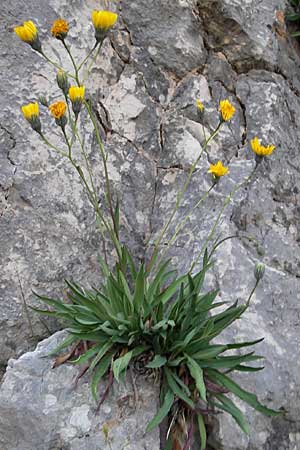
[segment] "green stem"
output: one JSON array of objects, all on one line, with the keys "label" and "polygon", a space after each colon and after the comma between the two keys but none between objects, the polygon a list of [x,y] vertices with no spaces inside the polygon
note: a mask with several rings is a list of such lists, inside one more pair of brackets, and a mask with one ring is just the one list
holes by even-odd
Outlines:
[{"label": "green stem", "polygon": [[46,137],[41,133],[39,133],[40,136],[45,143],[53,150],[58,154],[62,155],[60,156],[68,157],[68,153],[62,151],[48,141]]},{"label": "green stem", "polygon": [[193,272],[192,271],[198,262],[204,251],[207,247],[208,244],[213,237],[220,220],[227,206],[230,202],[237,191],[244,185],[248,183],[254,174],[257,167],[257,164],[254,169],[250,174],[244,181],[239,184],[238,183],[226,198],[220,211],[208,236],[203,245],[199,254],[196,259],[192,264],[190,269],[189,272]]},{"label": "green stem", "polygon": [[167,244],[166,248],[163,251],[160,257],[160,262],[164,255],[167,251],[170,246],[175,242],[178,235],[190,217],[191,215],[200,205],[207,197],[214,187],[216,183],[213,183],[213,184],[201,197],[198,201],[189,211],[186,215],[179,223],[176,227],[173,235]]},{"label": "green stem", "polygon": [[98,42],[96,42],[92,49],[91,49],[83,60],[78,66],[78,73],[82,67],[86,62],[92,54],[96,48],[98,44]]},{"label": "green stem", "polygon": [[[42,50],[40,53],[46,60],[46,61],[55,67],[60,70],[63,70],[61,66],[53,61],[48,57],[46,55]],[[69,72],[65,72],[67,75],[68,76],[74,79],[76,79],[74,75],[70,74]]]},{"label": "green stem", "polygon": [[114,214],[110,184],[109,176],[108,173],[107,160],[105,152],[103,145],[98,128],[96,121],[89,104],[87,101],[83,101],[87,110],[94,127],[96,138],[100,152],[104,168],[106,187],[106,195],[110,212],[111,217],[113,224],[115,234],[117,239],[119,238],[118,234],[118,230]]},{"label": "green stem", "polygon": [[260,280],[256,280],[256,281],[255,285],[250,293],[250,294],[246,303],[246,307],[247,309],[249,305],[252,297],[258,285]]},{"label": "green stem", "polygon": [[76,81],[78,86],[80,86],[81,85],[79,80],[78,69],[76,65],[75,61],[69,48],[63,39],[62,42],[66,50],[69,55],[74,68],[75,73],[75,77],[74,77]]},{"label": "green stem", "polygon": [[88,67],[86,72],[83,77],[83,84],[84,84],[90,73],[91,69],[97,58],[100,52],[102,46],[103,40],[99,45],[97,51],[91,61]]},{"label": "green stem", "polygon": [[215,137],[221,128],[222,122],[220,122],[215,130],[205,142],[202,148],[198,157],[192,166],[190,170],[187,178],[182,190],[178,193],[176,203],[174,208],[168,220],[164,226],[157,240],[156,239],[154,250],[150,259],[147,270],[151,271],[159,250],[159,246],[174,217],[179,208],[182,199],[190,183],[193,174],[195,170],[197,165],[201,158],[203,153],[207,149],[208,145]]}]

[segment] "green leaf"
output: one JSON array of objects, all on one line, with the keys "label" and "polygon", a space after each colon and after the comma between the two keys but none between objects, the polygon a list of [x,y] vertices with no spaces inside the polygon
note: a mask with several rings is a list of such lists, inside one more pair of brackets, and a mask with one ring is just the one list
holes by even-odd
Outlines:
[{"label": "green leaf", "polygon": [[200,450],[205,450],[206,448],[206,443],[207,439],[206,432],[206,428],[203,417],[201,414],[198,414],[197,417],[199,431],[200,437]]},{"label": "green leaf", "polygon": [[187,365],[189,369],[191,375],[195,381],[197,389],[200,394],[201,399],[205,401],[206,402],[207,401],[206,396],[206,389],[203,377],[203,372],[201,368],[194,359],[193,359],[187,355],[185,355],[187,359]]},{"label": "green leaf", "polygon": [[95,345],[84,353],[85,354],[80,355],[77,359],[70,361],[73,364],[81,364],[87,362],[92,356],[100,351],[102,346],[100,345]]},{"label": "green leaf", "polygon": [[62,350],[68,347],[73,343],[79,340],[78,339],[78,338],[72,335],[70,336],[69,336],[65,339],[56,347],[49,353],[48,352],[47,356],[52,356],[56,354]]},{"label": "green leaf", "polygon": [[187,277],[187,275],[185,275],[175,280],[170,284],[168,288],[159,295],[156,298],[154,303],[157,304],[161,303],[164,304],[168,302],[177,291],[182,282],[186,281]]},{"label": "green leaf", "polygon": [[229,369],[237,366],[244,362],[257,361],[255,360],[262,359],[262,357],[261,356],[252,354],[254,353],[254,352],[241,356],[235,356],[219,357],[215,359],[202,361],[199,361],[200,366],[204,368],[219,369],[226,368],[224,369]]},{"label": "green leaf", "polygon": [[111,348],[113,344],[111,342],[107,342],[103,345],[102,345],[101,349],[91,363],[89,369],[90,373],[94,369],[103,357]]},{"label": "green leaf", "polygon": [[174,402],[174,396],[173,392],[169,389],[166,393],[163,404],[154,417],[149,423],[146,428],[146,432],[150,432],[151,431],[159,425],[168,414]]},{"label": "green leaf", "polygon": [[228,398],[225,395],[221,394],[215,394],[215,397],[222,403],[220,404],[216,404],[215,402],[215,406],[229,413],[234,419],[240,427],[244,432],[244,433],[249,435],[250,433],[248,424],[240,409]]},{"label": "green leaf", "polygon": [[247,341],[239,343],[229,344],[227,345],[227,349],[236,349],[248,346],[256,345],[258,343],[262,342],[264,339],[265,338],[261,338],[253,341]]},{"label": "green leaf", "polygon": [[179,386],[176,381],[173,375],[172,371],[165,367],[164,370],[169,387],[170,387],[174,394],[182,400],[193,409],[195,407],[194,403],[185,393]]},{"label": "green leaf", "polygon": [[113,356],[113,352],[110,352],[102,358],[102,359],[98,364],[95,369],[91,382],[91,388],[92,394],[95,400],[97,400],[97,388],[102,377],[105,375],[109,368],[112,361]]},{"label": "green leaf", "polygon": [[113,370],[114,376],[117,382],[119,382],[119,378],[123,371],[124,372],[126,370],[129,364],[132,357],[132,351],[130,351],[124,355],[113,362]]},{"label": "green leaf", "polygon": [[213,358],[226,350],[227,350],[228,347],[225,345],[213,345],[209,346],[205,349],[199,351],[191,355],[192,357],[193,358],[199,360],[204,360]]},{"label": "green leaf", "polygon": [[159,355],[155,355],[154,359],[145,366],[148,368],[159,368],[166,364],[167,360],[167,358],[163,356]]},{"label": "green leaf", "polygon": [[144,268],[142,264],[136,278],[135,290],[134,292],[133,301],[134,307],[136,312],[139,313],[140,309],[142,306],[144,301],[145,289],[145,277]]},{"label": "green leaf", "polygon": [[277,416],[282,414],[282,412],[273,410],[266,407],[261,404],[258,400],[255,394],[250,393],[244,390],[236,383],[231,379],[225,375],[215,370],[208,369],[206,372],[209,378],[217,383],[222,385],[235,395],[255,409],[260,412],[267,416]]}]

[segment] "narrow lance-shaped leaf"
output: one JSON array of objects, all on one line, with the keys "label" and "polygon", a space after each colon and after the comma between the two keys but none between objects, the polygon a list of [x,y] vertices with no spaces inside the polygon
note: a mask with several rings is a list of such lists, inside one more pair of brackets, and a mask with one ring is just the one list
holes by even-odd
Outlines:
[{"label": "narrow lance-shaped leaf", "polygon": [[273,410],[266,407],[261,404],[258,400],[255,394],[249,392],[244,390],[235,382],[225,375],[215,370],[208,369],[207,374],[210,379],[220,384],[226,388],[230,391],[235,395],[248,404],[258,411],[262,413],[267,416],[277,416],[283,413],[282,412]]},{"label": "narrow lance-shaped leaf", "polygon": [[174,400],[174,396],[173,392],[169,389],[166,394],[164,400],[163,404],[154,417],[149,423],[146,429],[147,432],[149,432],[159,425],[168,414],[173,404]]},{"label": "narrow lance-shaped leaf", "polygon": [[113,366],[113,373],[115,378],[118,383],[119,381],[120,375],[126,370],[129,364],[132,357],[132,351],[130,351],[123,356],[114,361]]},{"label": "narrow lance-shaped leaf", "polygon": [[201,368],[194,359],[193,359],[187,355],[186,354],[187,360],[187,365],[189,369],[191,375],[195,381],[197,389],[200,393],[200,397],[206,402],[206,389],[203,377],[203,372]]}]

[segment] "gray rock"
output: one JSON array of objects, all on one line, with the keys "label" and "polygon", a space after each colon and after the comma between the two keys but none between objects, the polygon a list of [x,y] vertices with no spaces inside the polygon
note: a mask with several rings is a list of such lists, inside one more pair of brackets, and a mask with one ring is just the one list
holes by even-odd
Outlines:
[{"label": "gray rock", "polygon": [[[224,340],[266,336],[258,351],[266,357],[265,370],[254,377],[244,375],[239,379],[242,385],[257,392],[262,401],[275,408],[284,407],[289,412],[273,421],[245,408],[252,430],[250,437],[244,437],[228,416],[221,415],[210,438],[211,445],[218,450],[296,450],[300,447],[299,396],[299,284],[300,262],[299,239],[299,133],[300,99],[299,54],[285,27],[284,12],[287,2],[280,0],[176,0],[152,1],[123,0],[118,6],[120,17],[117,27],[105,44],[86,88],[99,118],[99,126],[109,154],[109,164],[115,195],[119,196],[123,203],[122,238],[133,250],[137,260],[150,256],[154,241],[174,204],[176,193],[183,184],[189,169],[203,142],[204,133],[213,130],[218,120],[216,112],[220,98],[230,98],[237,110],[234,119],[224,127],[201,160],[173,224],[169,236],[180,219],[197,201],[211,183],[207,170],[209,164],[220,159],[230,167],[230,175],[221,181],[203,205],[193,212],[169,254],[180,271],[186,270],[201,248],[226,195],[254,169],[254,159],[248,143],[256,135],[278,147],[273,155],[259,166],[249,185],[242,188],[225,211],[218,231],[222,237],[239,234],[240,239],[226,241],[218,250],[215,264],[207,284],[221,287],[221,297],[230,301],[245,300],[253,285],[253,266],[260,259],[267,265],[266,274],[246,316],[224,336]],[[34,18],[40,29],[44,48],[55,59],[60,45],[46,34],[54,17],[62,16],[70,20],[72,26],[68,37],[76,57],[81,60],[94,41],[90,13],[99,3],[61,0],[22,2],[14,0],[2,6],[6,22],[1,22],[1,63],[2,68],[0,138],[0,245],[3,267],[0,273],[0,364],[32,347],[37,340],[61,325],[51,321],[43,322],[26,308],[26,304],[35,304],[31,289],[51,295],[62,295],[64,278],[68,277],[89,286],[99,283],[97,255],[103,250],[89,203],[76,175],[58,156],[48,151],[21,117],[19,106],[43,93],[56,99],[55,73],[27,46],[10,33],[12,26],[23,20]],[[83,114],[80,128],[87,133],[87,148],[103,203],[103,171],[90,127]],[[59,135],[43,110],[42,115],[44,130],[58,143]],[[201,120],[195,109],[195,98],[200,98],[206,107]],[[70,62],[63,57],[62,62],[68,70],[72,69]],[[112,248],[108,247],[109,259],[113,258]],[[250,242],[245,235],[254,236],[256,240]]]},{"label": "gray rock", "polygon": [[[139,394],[138,404],[134,400],[134,389],[129,377],[119,385],[115,383],[113,389],[100,409],[99,414],[95,414],[96,406],[90,392],[89,376],[82,378],[75,389],[74,380],[79,372],[79,367],[69,364],[64,364],[52,370],[53,358],[46,357],[66,336],[66,332],[58,332],[38,345],[35,351],[24,354],[19,360],[10,360],[0,391],[0,442],[1,450],[80,450],[103,449],[119,450],[125,448],[129,450],[159,450],[159,434],[156,430],[145,435],[145,431],[147,424],[155,414],[157,408],[158,388],[151,382],[138,377],[136,387]],[[105,388],[104,381],[99,390],[101,395]],[[108,438],[103,430],[103,426],[108,429]]]}]

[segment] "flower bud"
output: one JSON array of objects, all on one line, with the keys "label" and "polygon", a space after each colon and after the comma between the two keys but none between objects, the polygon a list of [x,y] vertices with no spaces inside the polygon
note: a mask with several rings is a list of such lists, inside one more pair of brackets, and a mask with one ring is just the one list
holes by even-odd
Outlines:
[{"label": "flower bud", "polygon": [[65,71],[61,70],[59,70],[57,74],[56,79],[58,87],[62,90],[65,96],[69,95],[68,94],[69,89],[70,85],[68,79],[67,73]]},{"label": "flower bud", "polygon": [[38,100],[41,105],[47,107],[49,106],[48,100],[47,100],[46,96],[42,95],[39,95]]},{"label": "flower bud", "polygon": [[265,271],[265,265],[262,263],[258,263],[255,265],[254,274],[257,281],[258,281],[262,279],[264,275]]}]

